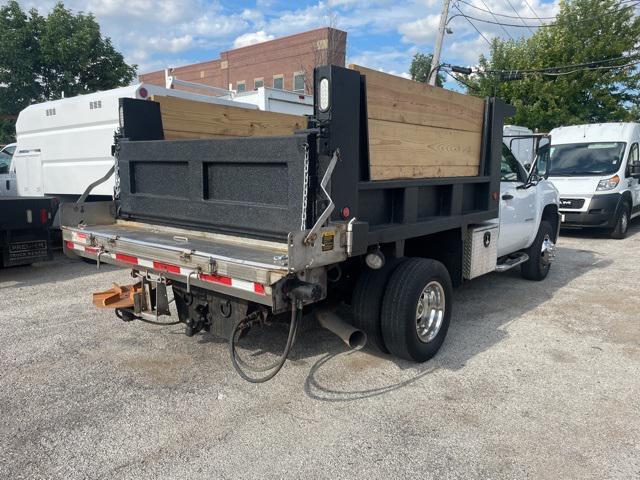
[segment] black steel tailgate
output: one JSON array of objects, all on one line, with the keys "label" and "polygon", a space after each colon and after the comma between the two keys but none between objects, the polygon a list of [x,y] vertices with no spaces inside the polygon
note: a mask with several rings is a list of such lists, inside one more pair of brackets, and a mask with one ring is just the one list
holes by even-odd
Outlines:
[{"label": "black steel tailgate", "polygon": [[117,155],[120,181],[119,218],[227,233],[242,234],[265,238],[284,240],[289,232],[300,230],[303,196],[305,145],[308,140],[304,134],[281,137],[264,137],[167,141],[120,141]]}]

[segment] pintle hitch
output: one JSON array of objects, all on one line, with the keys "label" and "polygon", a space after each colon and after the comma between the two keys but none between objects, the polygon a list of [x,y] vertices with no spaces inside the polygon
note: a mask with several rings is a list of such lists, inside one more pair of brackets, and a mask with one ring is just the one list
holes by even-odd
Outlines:
[{"label": "pintle hitch", "polygon": [[116,316],[124,321],[131,321],[137,319],[156,324],[165,325],[171,325],[179,322],[166,323],[159,321],[159,316],[171,316],[169,305],[173,299],[169,301],[167,293],[167,284],[165,279],[161,277],[152,279],[148,276],[143,274],[136,274],[140,277],[140,281],[134,284],[122,286],[114,283],[111,289],[93,294],[93,304],[99,308],[108,308],[115,309]]}]

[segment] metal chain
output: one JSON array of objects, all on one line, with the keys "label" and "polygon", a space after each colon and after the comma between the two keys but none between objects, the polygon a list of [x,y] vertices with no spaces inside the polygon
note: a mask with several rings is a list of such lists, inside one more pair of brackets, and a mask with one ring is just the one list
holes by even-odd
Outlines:
[{"label": "metal chain", "polygon": [[118,131],[114,137],[115,149],[113,157],[114,161],[114,182],[115,180],[114,189],[114,199],[119,199],[121,191],[120,182],[119,170],[118,163],[118,154],[119,150],[118,135]]},{"label": "metal chain", "polygon": [[308,200],[309,174],[309,144],[305,142],[304,147],[305,154],[304,161],[303,186],[302,208],[301,221],[301,231],[307,230],[306,229],[307,212]]}]

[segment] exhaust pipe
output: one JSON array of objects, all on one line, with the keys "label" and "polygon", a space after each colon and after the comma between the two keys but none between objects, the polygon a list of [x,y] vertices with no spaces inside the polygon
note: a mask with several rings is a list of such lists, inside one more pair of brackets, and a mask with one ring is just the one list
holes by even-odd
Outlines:
[{"label": "exhaust pipe", "polygon": [[320,326],[330,331],[336,335],[348,346],[353,349],[358,350],[362,349],[365,345],[367,341],[367,336],[365,332],[354,327],[343,320],[331,310],[325,309],[318,309],[315,314]]}]

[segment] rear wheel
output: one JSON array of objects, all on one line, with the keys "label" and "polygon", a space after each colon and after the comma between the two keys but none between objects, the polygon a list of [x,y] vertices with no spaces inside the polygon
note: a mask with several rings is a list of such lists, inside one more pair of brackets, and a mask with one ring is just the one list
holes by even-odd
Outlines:
[{"label": "rear wheel", "polygon": [[434,356],[440,348],[447,334],[452,310],[452,283],[448,271],[442,263],[430,259],[412,258],[404,262],[395,270],[390,279],[383,299],[381,321],[383,339],[389,351],[398,357],[417,362],[425,362]]},{"label": "rear wheel", "polygon": [[617,217],[615,226],[610,233],[610,237],[614,239],[621,239],[625,238],[627,233],[629,224],[630,216],[630,210],[629,205],[625,203],[622,207]]},{"label": "rear wheel", "polygon": [[549,272],[554,255],[555,249],[555,245],[553,241],[553,230],[551,224],[547,221],[541,221],[538,233],[532,245],[526,251],[529,257],[528,261],[522,264],[521,269],[522,277],[529,280],[540,281],[546,278]]},{"label": "rear wheel", "polygon": [[383,340],[381,323],[380,319],[383,299],[386,288],[390,277],[393,272],[404,259],[399,259],[393,258],[388,260],[382,268],[375,270],[367,268],[360,274],[356,282],[352,298],[352,305],[354,316],[353,325],[366,332],[369,342],[379,350],[385,353],[389,352]]}]

